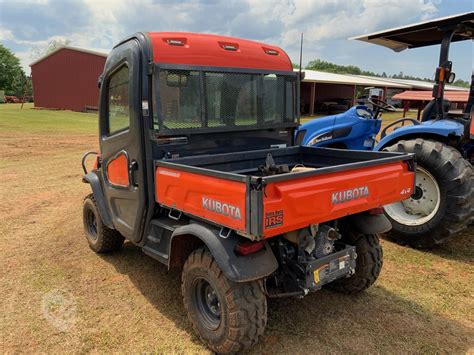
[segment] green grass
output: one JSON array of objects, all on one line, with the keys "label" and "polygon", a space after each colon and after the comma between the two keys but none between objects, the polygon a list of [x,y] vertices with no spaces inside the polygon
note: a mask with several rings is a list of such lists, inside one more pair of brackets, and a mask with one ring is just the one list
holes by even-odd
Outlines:
[{"label": "green grass", "polygon": [[21,109],[21,104],[0,104],[0,131],[23,131],[31,133],[96,133],[98,129],[98,115],[95,113],[83,113],[61,110],[41,110],[32,108],[34,104],[28,103]]},{"label": "green grass", "polygon": [[[88,247],[83,233],[82,218],[82,200],[90,191],[90,186],[82,183],[81,155],[97,146],[97,115],[58,111],[33,110],[30,105],[21,111],[18,104],[0,105],[0,239],[0,295],[0,353],[109,353],[113,352],[136,353],[209,354],[207,350],[199,340],[186,317],[181,298],[179,272],[168,272],[165,266],[142,253],[142,249],[127,242],[121,251],[107,255],[95,255]],[[385,260],[381,275],[375,285],[359,295],[349,296],[322,290],[301,299],[273,299],[268,302],[268,324],[265,334],[248,354],[365,353],[442,353],[457,354],[474,353],[474,237],[472,228],[445,245],[426,251],[414,250],[382,239]],[[53,306],[49,315],[70,325],[66,331],[62,331],[45,315],[44,302]],[[64,302],[52,303],[51,295],[64,295]],[[392,114],[385,121],[401,116]]]},{"label": "green grass", "polygon": [[[96,134],[98,129],[98,113],[84,113],[62,110],[51,110],[35,109],[31,103],[27,103],[21,110],[21,104],[0,104],[0,130],[7,131],[23,131],[33,133],[77,133],[81,134],[85,133]],[[382,117],[385,125],[397,119],[403,117],[401,112],[384,113]],[[304,123],[316,118],[324,117],[326,115],[315,115],[313,116],[302,116],[301,123]],[[407,117],[416,118],[416,111],[409,111]],[[195,125],[195,123],[190,123],[190,125]]]}]

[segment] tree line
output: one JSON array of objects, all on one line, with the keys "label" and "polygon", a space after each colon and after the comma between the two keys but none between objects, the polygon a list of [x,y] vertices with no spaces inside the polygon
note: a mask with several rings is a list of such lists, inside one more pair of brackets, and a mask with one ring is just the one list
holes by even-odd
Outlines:
[{"label": "tree line", "polygon": [[[429,82],[434,82],[429,78],[423,78],[411,75],[407,75],[402,72],[395,74],[388,75],[384,72],[380,74],[370,71],[363,70],[356,66],[352,65],[340,65],[319,59],[316,59],[309,62],[305,69],[312,70],[341,74],[347,74],[360,75],[384,78],[404,79],[424,81]],[[470,84],[468,82],[461,79],[457,79],[452,85],[469,88]],[[293,68],[297,68],[300,66],[293,63]]]}]

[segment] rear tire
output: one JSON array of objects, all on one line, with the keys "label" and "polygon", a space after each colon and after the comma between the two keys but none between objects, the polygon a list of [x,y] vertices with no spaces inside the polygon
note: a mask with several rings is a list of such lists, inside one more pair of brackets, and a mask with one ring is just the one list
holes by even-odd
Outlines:
[{"label": "rear tire", "polygon": [[421,214],[419,218],[412,219],[408,218],[413,209],[412,207],[414,199],[420,199],[420,192],[423,199],[423,193],[418,183],[413,195],[406,201],[386,206],[385,213],[391,222],[393,227],[390,236],[396,242],[418,248],[432,247],[445,242],[464,229],[474,221],[474,173],[472,165],[462,157],[456,149],[439,142],[419,138],[415,140],[400,141],[384,150],[394,152],[407,152],[416,154],[417,164],[420,168],[416,175],[427,178],[431,176],[435,181],[439,202],[434,212],[427,215],[428,219],[426,221]]},{"label": "rear tire", "polygon": [[259,337],[263,334],[267,320],[267,304],[262,281],[256,281],[240,283],[236,283],[227,279],[208,250],[201,248],[194,251],[188,258],[183,268],[181,285],[184,305],[187,311],[188,317],[195,331],[211,350],[218,353],[232,353],[247,349],[258,341]]},{"label": "rear tire", "polygon": [[350,245],[355,245],[357,255],[355,273],[351,276],[347,278],[342,278],[328,284],[328,288],[340,292],[348,294],[353,294],[361,292],[371,286],[377,279],[381,271],[383,263],[383,252],[377,235],[373,234],[358,234],[354,232],[346,232],[343,236],[342,241]]},{"label": "rear tire", "polygon": [[93,194],[89,194],[84,200],[83,207],[83,219],[85,234],[90,248],[97,253],[105,253],[114,251],[120,249],[124,242],[124,238],[118,231],[108,228],[103,222],[100,216]]}]

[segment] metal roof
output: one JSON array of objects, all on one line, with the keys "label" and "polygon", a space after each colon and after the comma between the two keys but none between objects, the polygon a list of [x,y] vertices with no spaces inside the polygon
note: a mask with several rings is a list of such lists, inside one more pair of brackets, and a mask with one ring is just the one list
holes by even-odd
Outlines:
[{"label": "metal roof", "polygon": [[59,51],[64,49],[68,49],[76,51],[90,54],[105,57],[109,54],[93,49],[89,49],[77,47],[74,46],[64,45],[45,55],[36,60],[29,64],[30,67],[40,62]]},{"label": "metal roof", "polygon": [[378,32],[349,38],[380,45],[391,49],[397,52],[403,51],[408,48],[414,48],[440,44],[442,40],[444,33],[441,29],[458,26],[455,34],[453,35],[452,42],[474,39],[474,12],[467,12],[461,14],[440,18]]},{"label": "metal roof", "polygon": [[[377,77],[378,80],[381,81],[392,83],[396,83],[405,85],[413,89],[432,89],[434,83],[426,81],[406,79],[387,78]],[[466,88],[457,86],[450,85],[446,85],[444,90],[451,91],[468,91],[469,89],[470,88]],[[366,77],[368,76],[364,76],[362,77]],[[372,77],[367,77],[370,78]]]},{"label": "metal roof", "polygon": [[[302,70],[305,74],[303,82],[314,82],[323,83],[340,84],[353,85],[368,86],[383,87],[396,88],[409,89],[412,87],[409,85],[395,82],[393,83],[382,80],[378,78],[354,75],[342,74],[331,73],[319,71],[310,70]],[[295,71],[299,71],[299,69],[294,69]]]},{"label": "metal roof", "polygon": [[[393,100],[399,100],[420,101],[430,101],[434,98],[431,91],[408,91],[410,90],[397,94],[392,97]],[[469,94],[469,92],[457,92],[449,91],[444,93],[444,98],[452,102],[467,103]]]}]

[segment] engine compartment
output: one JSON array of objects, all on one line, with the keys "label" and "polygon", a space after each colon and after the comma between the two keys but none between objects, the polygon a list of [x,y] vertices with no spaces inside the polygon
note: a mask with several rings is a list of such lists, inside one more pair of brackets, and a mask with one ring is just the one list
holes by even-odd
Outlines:
[{"label": "engine compartment", "polygon": [[317,290],[326,284],[342,277],[349,277],[355,272],[355,268],[357,255],[354,247],[343,242],[342,237],[336,222],[331,222],[324,224],[314,224],[298,230],[286,233],[268,242],[279,261],[280,267],[277,272],[266,280],[266,290],[269,297],[281,297],[291,295],[304,295],[311,291]]}]

